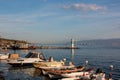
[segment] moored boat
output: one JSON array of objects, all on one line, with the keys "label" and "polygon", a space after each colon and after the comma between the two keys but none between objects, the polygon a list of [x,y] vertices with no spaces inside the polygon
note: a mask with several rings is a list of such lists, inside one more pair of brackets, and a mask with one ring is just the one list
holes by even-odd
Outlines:
[{"label": "moored boat", "polygon": [[[57,67],[51,68],[46,69],[48,68],[41,68],[43,75],[49,75],[50,78],[59,78],[62,77],[61,74],[71,73],[74,72],[81,71],[85,69],[85,67],[81,66],[77,67],[70,65],[68,66]],[[53,77],[51,77],[51,76],[52,76]]]},{"label": "moored boat", "polygon": [[9,53],[5,53],[3,54],[4,53],[0,54],[0,60],[7,59],[8,59],[9,55]]},{"label": "moored boat", "polygon": [[83,76],[87,78],[89,78],[91,74],[93,71],[93,69],[89,69],[89,72],[88,70],[84,70],[84,67],[83,67],[76,69],[72,70],[68,70],[68,69],[61,71],[56,71],[58,70],[52,71],[48,71],[48,74],[50,78],[68,78],[79,77],[83,77]]},{"label": "moored boat", "polygon": [[57,74],[49,74],[49,77],[53,78],[60,77],[62,78],[58,80],[112,80],[112,78],[110,75],[109,78],[106,78],[105,74],[106,76],[106,73],[104,72],[100,72],[102,71],[98,68],[96,72],[92,71],[92,69],[89,71],[73,72],[64,74],[62,74],[62,73],[58,75],[59,74],[55,75]]},{"label": "moored boat", "polygon": [[43,54],[39,52],[30,52],[24,57],[26,58],[22,58],[18,57],[15,59],[12,58],[13,59],[9,58],[11,59],[8,59],[8,64],[9,64],[13,66],[28,66],[29,64],[29,66],[33,64],[34,62],[45,61],[45,58]]},{"label": "moored boat", "polygon": [[41,62],[34,62],[33,65],[34,67],[39,68],[44,68],[57,67],[61,67],[65,64],[64,63],[63,61],[54,61],[52,56],[51,58],[50,56],[49,60]]},{"label": "moored boat", "polygon": [[105,73],[99,73],[97,74],[92,74],[87,76],[89,77],[85,76],[80,76],[74,77],[62,78],[58,80],[113,80],[109,78],[105,78]]}]

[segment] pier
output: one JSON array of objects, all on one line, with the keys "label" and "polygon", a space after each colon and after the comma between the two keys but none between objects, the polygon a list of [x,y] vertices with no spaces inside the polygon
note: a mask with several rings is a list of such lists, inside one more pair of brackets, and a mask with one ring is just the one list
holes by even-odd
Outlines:
[{"label": "pier", "polygon": [[36,46],[36,49],[81,49],[78,47],[72,47],[60,46]]},{"label": "pier", "polygon": [[35,48],[40,49],[81,49],[79,47],[75,47],[74,43],[74,39],[72,37],[71,42],[71,46],[38,46]]},{"label": "pier", "polygon": [[31,50],[36,49],[81,49],[79,47],[75,47],[74,43],[74,39],[71,39],[70,45],[71,44],[70,46],[55,46],[47,45],[49,46],[41,45],[40,46],[34,45],[30,45],[32,44],[26,41],[20,40],[14,40],[10,39],[0,38],[0,47],[4,49],[5,48],[9,49],[18,50],[26,49],[27,51],[27,49]]}]

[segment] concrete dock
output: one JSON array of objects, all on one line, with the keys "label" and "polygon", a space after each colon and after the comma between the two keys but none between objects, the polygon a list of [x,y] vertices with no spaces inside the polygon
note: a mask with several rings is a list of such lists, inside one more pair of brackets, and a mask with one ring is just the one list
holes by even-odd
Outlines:
[{"label": "concrete dock", "polygon": [[35,48],[40,49],[81,49],[78,47],[72,47],[60,46],[38,46]]}]

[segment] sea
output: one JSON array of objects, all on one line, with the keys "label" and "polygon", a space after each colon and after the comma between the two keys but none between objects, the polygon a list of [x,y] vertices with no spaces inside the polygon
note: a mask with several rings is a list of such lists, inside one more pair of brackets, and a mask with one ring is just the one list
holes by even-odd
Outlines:
[{"label": "sea", "polygon": [[[66,64],[70,62],[74,62],[72,63],[77,66],[84,65],[87,60],[88,62],[89,63],[85,66],[89,68],[92,67],[96,70],[97,68],[101,68],[106,74],[106,76],[107,78],[109,74],[112,73],[112,76],[113,80],[120,80],[120,48],[113,48],[97,47],[82,47],[79,49],[37,49],[34,51],[42,52],[47,60],[51,55],[56,61],[57,61],[61,60],[66,59]],[[41,71],[40,70],[33,67],[12,67],[11,65],[7,64],[7,61],[5,60],[0,60],[0,80],[50,80],[50,78],[46,76],[41,75]],[[35,50],[18,50],[14,51],[12,50],[8,50],[9,53],[18,53],[20,57],[24,57],[29,52]],[[113,69],[111,71],[110,66],[111,65],[113,65]]]}]

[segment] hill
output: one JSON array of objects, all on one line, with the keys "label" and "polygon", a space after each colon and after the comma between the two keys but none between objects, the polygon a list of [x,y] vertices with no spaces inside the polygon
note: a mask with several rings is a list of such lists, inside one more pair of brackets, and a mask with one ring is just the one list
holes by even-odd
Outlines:
[{"label": "hill", "polygon": [[0,38],[0,47],[3,46],[5,46],[15,44],[28,43],[26,41],[20,40],[16,40],[10,39]]},{"label": "hill", "polygon": [[82,46],[86,46],[91,47],[89,46],[94,47],[120,47],[120,39],[98,39],[94,40],[89,40],[79,41],[78,40],[77,45]]}]

